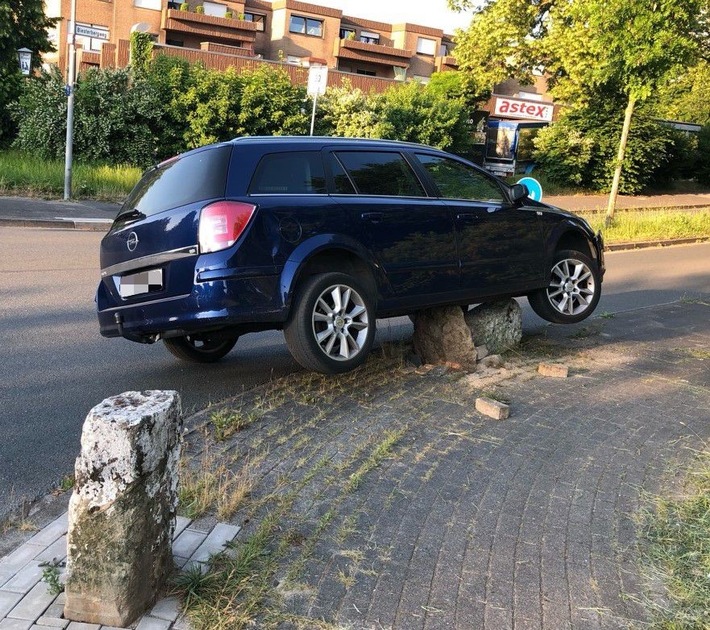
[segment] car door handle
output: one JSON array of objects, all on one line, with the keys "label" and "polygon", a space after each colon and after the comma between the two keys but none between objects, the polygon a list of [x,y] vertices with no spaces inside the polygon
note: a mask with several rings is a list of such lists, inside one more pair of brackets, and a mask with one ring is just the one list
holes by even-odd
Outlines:
[{"label": "car door handle", "polygon": [[380,212],[366,212],[361,214],[361,218],[369,221],[373,223],[378,223],[384,219],[384,213]]},{"label": "car door handle", "polygon": [[456,215],[456,220],[461,221],[468,222],[476,220],[477,216],[475,213],[460,213]]}]

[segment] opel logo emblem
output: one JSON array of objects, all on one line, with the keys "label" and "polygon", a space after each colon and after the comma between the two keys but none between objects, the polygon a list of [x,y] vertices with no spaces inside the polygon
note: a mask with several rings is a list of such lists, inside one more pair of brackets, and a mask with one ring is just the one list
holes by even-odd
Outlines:
[{"label": "opel logo emblem", "polygon": [[139,241],[138,236],[135,232],[131,232],[128,237],[127,242],[127,247],[130,252],[134,252],[137,247]]}]

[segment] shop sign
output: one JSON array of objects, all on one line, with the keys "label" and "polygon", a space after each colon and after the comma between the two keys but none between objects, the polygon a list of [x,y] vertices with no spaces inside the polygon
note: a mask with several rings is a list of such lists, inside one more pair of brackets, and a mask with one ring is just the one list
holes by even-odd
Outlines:
[{"label": "shop sign", "polygon": [[495,97],[494,115],[503,117],[516,118],[546,122],[551,122],[553,117],[553,105],[548,103],[542,103],[502,97]]}]

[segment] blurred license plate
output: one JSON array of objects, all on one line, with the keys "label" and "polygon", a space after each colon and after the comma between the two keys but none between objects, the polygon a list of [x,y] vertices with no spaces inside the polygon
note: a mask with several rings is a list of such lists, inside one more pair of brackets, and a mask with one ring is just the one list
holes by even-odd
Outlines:
[{"label": "blurred license plate", "polygon": [[119,294],[124,298],[142,294],[161,290],[163,287],[163,269],[155,269],[125,276],[119,277]]}]

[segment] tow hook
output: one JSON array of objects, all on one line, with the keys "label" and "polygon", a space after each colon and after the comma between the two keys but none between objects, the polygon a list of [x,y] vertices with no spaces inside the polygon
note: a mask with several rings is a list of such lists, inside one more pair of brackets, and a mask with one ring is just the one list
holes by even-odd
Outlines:
[{"label": "tow hook", "polygon": [[125,339],[139,343],[148,344],[152,344],[158,341],[161,337],[160,333],[155,333],[148,335],[140,335],[124,331],[123,320],[123,316],[119,313],[114,313],[114,320],[116,324],[119,335]]},{"label": "tow hook", "polygon": [[114,319],[120,336],[124,337],[123,322],[123,316],[119,313],[115,313],[114,315]]}]

